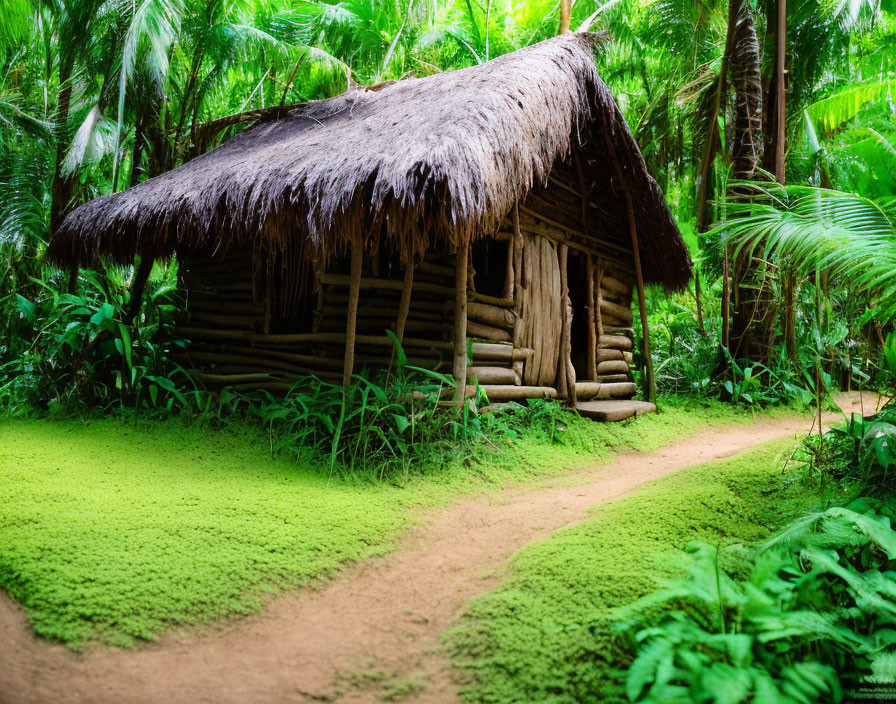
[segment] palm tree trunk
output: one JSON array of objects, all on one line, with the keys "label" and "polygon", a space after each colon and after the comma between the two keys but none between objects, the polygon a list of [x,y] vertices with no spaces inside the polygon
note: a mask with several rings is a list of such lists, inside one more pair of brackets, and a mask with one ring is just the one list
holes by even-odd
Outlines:
[{"label": "palm tree trunk", "polygon": [[55,118],[56,134],[56,148],[50,219],[50,232],[55,232],[65,215],[72,193],[72,180],[62,171],[66,147],[68,143],[68,121],[72,92],[71,81],[72,61],[61,57],[59,69],[59,85],[57,107]]}]

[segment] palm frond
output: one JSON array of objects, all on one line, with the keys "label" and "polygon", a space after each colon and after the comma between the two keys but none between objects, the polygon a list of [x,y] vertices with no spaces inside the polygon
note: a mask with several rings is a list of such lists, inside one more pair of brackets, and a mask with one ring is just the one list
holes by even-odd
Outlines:
[{"label": "palm frond", "polygon": [[712,231],[722,235],[722,241],[735,244],[737,250],[762,250],[764,255],[773,260],[788,259],[802,274],[824,269],[840,277],[845,286],[879,295],[888,319],[896,315],[896,302],[890,294],[896,287],[896,223],[892,203],[875,201],[855,194],[804,186],[785,186],[747,181],[739,181],[732,184],[734,190],[743,195],[726,203],[728,218]]}]

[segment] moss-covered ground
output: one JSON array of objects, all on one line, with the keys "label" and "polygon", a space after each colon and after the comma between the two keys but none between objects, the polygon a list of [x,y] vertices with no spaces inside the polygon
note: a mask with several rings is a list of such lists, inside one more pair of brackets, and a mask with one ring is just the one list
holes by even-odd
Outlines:
[{"label": "moss-covered ground", "polygon": [[[459,460],[439,468],[424,468],[405,486],[342,482],[306,464],[271,458],[267,436],[251,429],[211,430],[174,421],[138,425],[111,419],[90,421],[8,420],[0,424],[0,585],[24,607],[37,634],[76,647],[95,641],[128,646],[141,639],[152,639],[167,627],[202,623],[259,609],[271,593],[334,576],[347,563],[391,549],[397,536],[415,521],[420,507],[442,504],[459,495],[568,470],[625,449],[651,450],[708,426],[750,421],[750,416],[719,404],[667,404],[668,411],[621,424],[604,425],[573,419],[555,444],[536,434],[502,444],[472,463]],[[596,566],[589,563],[575,569],[584,574]],[[641,518],[631,528],[640,533]]]},{"label": "moss-covered ground", "polygon": [[650,483],[628,497],[596,509],[592,518],[521,550],[509,564],[509,579],[496,589],[472,601],[459,625],[447,635],[447,645],[466,683],[463,695],[468,702],[561,704],[626,701],[619,688],[620,669],[627,660],[613,636],[613,625],[627,607],[671,576],[680,563],[683,547],[694,540],[727,545],[760,540],[815,503],[815,495],[782,473],[782,453],[794,446],[791,440],[772,443],[729,460],[699,466]]}]

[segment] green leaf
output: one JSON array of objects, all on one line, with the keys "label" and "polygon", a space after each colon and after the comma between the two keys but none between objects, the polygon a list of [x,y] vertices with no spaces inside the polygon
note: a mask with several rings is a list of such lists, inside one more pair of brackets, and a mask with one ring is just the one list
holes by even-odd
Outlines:
[{"label": "green leaf", "polygon": [[31,301],[16,293],[17,305],[17,309],[25,321],[32,324],[36,318],[37,306]]}]

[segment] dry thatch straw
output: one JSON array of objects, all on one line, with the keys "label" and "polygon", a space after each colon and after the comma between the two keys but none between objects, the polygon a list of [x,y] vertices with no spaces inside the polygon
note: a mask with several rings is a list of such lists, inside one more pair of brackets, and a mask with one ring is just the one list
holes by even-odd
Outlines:
[{"label": "dry thatch straw", "polygon": [[101,254],[126,264],[138,254],[155,258],[225,249],[233,244],[309,254],[323,260],[344,252],[354,235],[371,244],[383,236],[406,256],[432,246],[452,247],[467,234],[475,238],[488,236],[535,184],[543,184],[558,159],[568,159],[576,148],[585,156],[592,199],[603,212],[617,214],[598,226],[628,240],[624,198],[607,153],[601,125],[607,124],[635,205],[645,279],[672,288],[684,287],[690,275],[690,258],[660,190],[648,173],[643,158],[608,88],[597,73],[593,55],[596,35],[568,33],[474,67],[351,90],[339,96],[306,104],[284,116],[254,125],[213,150],[173,170],[119,193],[103,196],[72,211],[55,234],[48,250],[52,259],[65,264],[91,266]]}]

